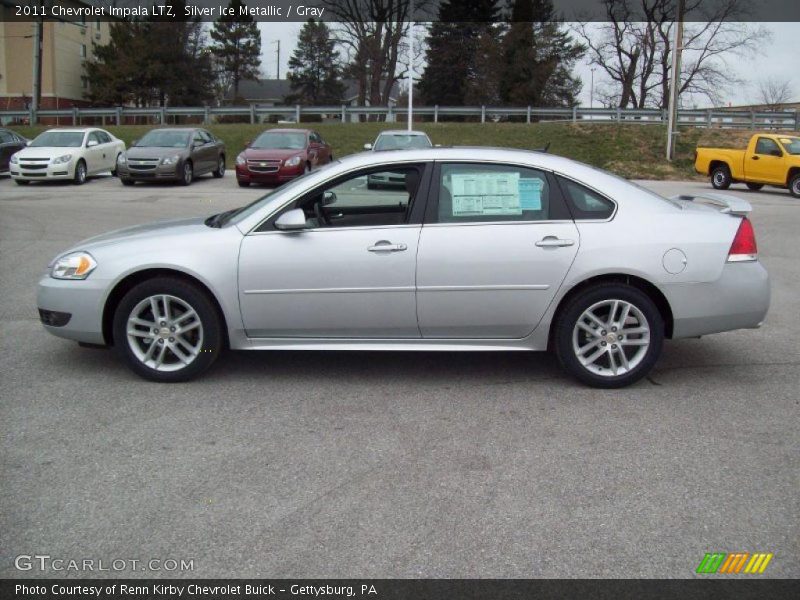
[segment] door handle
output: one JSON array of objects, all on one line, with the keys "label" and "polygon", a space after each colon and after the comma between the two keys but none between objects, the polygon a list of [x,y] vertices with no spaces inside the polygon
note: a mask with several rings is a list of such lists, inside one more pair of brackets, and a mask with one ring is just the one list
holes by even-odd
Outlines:
[{"label": "door handle", "polygon": [[375,243],[376,244],[367,248],[368,252],[394,252],[403,251],[407,250],[407,246],[405,243],[393,244],[386,240],[382,240]]},{"label": "door handle", "polygon": [[574,240],[568,239],[560,239],[554,236],[547,236],[542,239],[536,242],[535,245],[539,247],[565,247],[574,245]]},{"label": "door handle", "polygon": [[752,158],[751,156],[752,160],[759,160],[759,156],[752,156]]}]

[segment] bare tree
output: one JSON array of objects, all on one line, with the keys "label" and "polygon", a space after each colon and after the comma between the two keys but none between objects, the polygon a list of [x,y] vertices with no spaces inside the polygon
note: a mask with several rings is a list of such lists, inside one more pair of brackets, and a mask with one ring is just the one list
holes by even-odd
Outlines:
[{"label": "bare tree", "polygon": [[[578,23],[575,30],[589,49],[590,62],[603,70],[611,81],[611,86],[598,86],[598,96],[622,108],[666,107],[668,103],[673,44],[673,29],[676,17],[676,0],[603,0],[607,21],[601,24]],[[741,83],[732,73],[725,60],[759,51],[772,38],[764,28],[746,22],[746,0],[686,0],[687,14],[702,15],[702,20],[685,23],[680,94],[706,97],[713,103],[719,103],[721,95],[729,86]]]},{"label": "bare tree", "polygon": [[[348,55],[352,56],[351,62],[345,72],[357,81],[359,104],[387,105],[393,89],[403,73],[399,72],[400,58],[410,17],[410,0],[326,0],[327,7],[335,16],[339,26],[336,32],[338,42],[349,49]],[[426,0],[416,0],[416,8],[423,8]]]},{"label": "bare tree", "polygon": [[758,86],[758,100],[767,110],[774,111],[778,111],[782,109],[782,105],[791,101],[793,96],[792,91],[791,82],[787,80],[782,80],[773,77],[769,77],[759,81]]}]

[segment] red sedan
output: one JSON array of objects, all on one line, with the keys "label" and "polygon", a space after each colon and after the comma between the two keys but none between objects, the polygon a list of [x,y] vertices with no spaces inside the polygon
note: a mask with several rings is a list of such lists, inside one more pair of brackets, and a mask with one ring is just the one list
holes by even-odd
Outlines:
[{"label": "red sedan", "polygon": [[236,160],[236,175],[238,184],[244,188],[252,183],[259,183],[276,185],[293,179],[317,167],[333,161],[332,149],[317,132],[305,129],[270,129],[262,133],[240,153]]}]

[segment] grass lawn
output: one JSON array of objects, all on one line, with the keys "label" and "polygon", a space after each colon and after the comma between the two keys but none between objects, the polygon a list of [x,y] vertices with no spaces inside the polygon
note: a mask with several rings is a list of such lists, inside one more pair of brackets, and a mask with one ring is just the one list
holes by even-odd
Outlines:
[{"label": "grass lawn", "polygon": [[[693,151],[699,144],[727,147],[744,147],[753,132],[722,129],[683,128],[678,138],[676,160],[671,164],[664,159],[666,128],[661,125],[565,123],[546,123],[418,123],[416,127],[427,132],[435,144],[465,146],[498,146],[529,149],[541,148],[550,143],[550,153],[564,156],[599,167],[629,178],[656,179],[683,179],[699,177],[693,171]],[[361,150],[364,143],[373,141],[380,130],[402,128],[402,123],[376,123],[332,124],[312,123],[295,126],[315,129],[332,145],[335,156],[341,157]],[[261,131],[273,127],[294,127],[289,125],[214,124],[206,127],[224,141],[228,151],[227,160],[229,167],[248,141],[254,139]],[[128,144],[141,136],[153,126],[107,126],[108,130]],[[30,139],[48,127],[13,127]]]}]

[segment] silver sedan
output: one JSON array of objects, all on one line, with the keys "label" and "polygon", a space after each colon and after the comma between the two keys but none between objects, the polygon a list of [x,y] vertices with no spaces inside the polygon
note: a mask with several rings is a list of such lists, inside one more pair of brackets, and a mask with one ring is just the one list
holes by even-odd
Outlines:
[{"label": "silver sedan", "polygon": [[[112,345],[138,375],[161,382],[186,381],[206,371],[223,350],[341,350],[554,351],[565,370],[586,384],[601,387],[621,387],[644,377],[658,360],[664,340],[760,326],[769,308],[769,276],[759,261],[748,203],[730,195],[664,198],[613,175],[564,158],[536,152],[480,148],[429,149],[355,155],[305,175],[248,206],[209,217],[143,225],[84,240],[54,259],[38,285],[38,308],[47,331],[89,345]],[[404,186],[375,190],[368,187],[369,175],[402,175]]]}]

